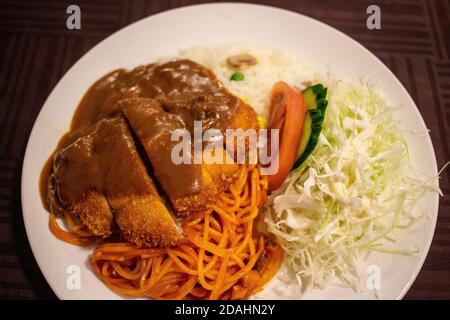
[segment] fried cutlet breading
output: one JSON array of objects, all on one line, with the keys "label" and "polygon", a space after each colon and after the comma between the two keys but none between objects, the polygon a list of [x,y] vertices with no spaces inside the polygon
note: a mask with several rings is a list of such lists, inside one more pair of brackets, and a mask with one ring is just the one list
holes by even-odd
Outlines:
[{"label": "fried cutlet breading", "polygon": [[113,216],[106,197],[102,194],[94,191],[88,193],[79,201],[75,202],[70,205],[68,210],[82,221],[94,235],[104,238],[108,237],[112,234]]},{"label": "fried cutlet breading", "polygon": [[116,213],[116,221],[120,228],[121,234],[126,240],[134,243],[140,246],[165,247],[176,245],[182,239],[181,230],[170,216],[166,207],[157,194],[152,195],[146,194],[144,195],[133,195],[126,197],[119,197],[111,199],[110,203]]}]

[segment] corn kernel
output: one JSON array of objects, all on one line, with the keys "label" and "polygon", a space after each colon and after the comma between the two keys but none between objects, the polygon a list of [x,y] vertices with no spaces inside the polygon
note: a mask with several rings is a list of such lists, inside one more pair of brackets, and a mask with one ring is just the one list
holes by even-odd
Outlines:
[{"label": "corn kernel", "polygon": [[257,120],[260,128],[264,128],[266,127],[267,119],[263,116],[257,116]]}]

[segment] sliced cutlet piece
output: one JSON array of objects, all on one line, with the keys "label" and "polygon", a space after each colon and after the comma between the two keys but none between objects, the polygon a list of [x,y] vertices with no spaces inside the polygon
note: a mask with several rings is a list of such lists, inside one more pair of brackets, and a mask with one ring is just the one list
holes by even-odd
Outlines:
[{"label": "sliced cutlet piece", "polygon": [[94,152],[94,144],[95,132],[90,133],[82,136],[66,147],[62,149],[55,155],[53,165],[53,171],[49,179],[50,197],[49,202],[52,212],[56,212],[56,208],[61,208],[82,221],[94,235],[105,238],[111,235],[112,231],[113,217],[106,198],[103,194],[98,179],[98,173],[99,169]]},{"label": "sliced cutlet piece", "polygon": [[[129,122],[131,127],[136,134],[146,153],[151,163],[154,175],[157,179],[163,190],[168,197],[177,213],[184,212],[189,208],[194,211],[200,211],[205,210],[207,204],[216,192],[215,187],[208,188],[211,179],[206,171],[202,170],[201,165],[190,163],[175,163],[171,157],[173,148],[178,144],[178,141],[171,141],[171,136],[174,131],[178,129],[186,129],[183,120],[178,114],[173,114],[165,111],[162,105],[157,101],[152,99],[139,98],[122,100],[120,103],[124,113]],[[188,142],[188,161],[192,161],[191,151],[192,151],[190,139]],[[181,202],[187,199],[191,200],[187,202]]]},{"label": "sliced cutlet piece", "polygon": [[115,216],[115,220],[120,229],[123,236],[129,241],[144,246],[165,247],[174,245],[181,240],[181,233],[171,214],[162,201],[136,149],[134,141],[125,122],[121,119],[101,120],[97,127],[96,146],[97,161],[102,173],[103,189],[109,203]]},{"label": "sliced cutlet piece", "polygon": [[179,141],[171,141],[171,135],[176,130],[192,127],[193,118],[186,108],[178,108],[176,113],[172,113],[166,110],[161,103],[156,100],[143,98],[126,99],[119,102],[125,115],[144,148],[151,163],[155,176],[170,200],[176,212],[180,215],[187,215],[193,212],[206,211],[217,200],[217,196],[227,188],[237,172],[237,164],[193,164],[193,155],[192,140],[186,141],[189,145],[185,150],[192,153],[189,155],[191,163],[175,163],[171,157],[172,152]]}]

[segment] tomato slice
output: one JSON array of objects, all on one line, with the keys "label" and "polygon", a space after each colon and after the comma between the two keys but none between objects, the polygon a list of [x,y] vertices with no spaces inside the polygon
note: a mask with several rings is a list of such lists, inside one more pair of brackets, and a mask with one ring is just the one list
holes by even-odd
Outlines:
[{"label": "tomato slice", "polygon": [[[284,82],[281,81],[274,84],[272,89],[270,109],[270,117],[268,125],[268,129],[279,129],[279,147],[275,162],[278,161],[278,171],[272,175],[268,175],[268,187],[269,191],[277,189],[283,182],[291,170],[296,158],[298,148],[302,135],[305,116],[307,109],[302,95],[299,91],[292,88]],[[270,130],[268,146],[270,146]]]}]

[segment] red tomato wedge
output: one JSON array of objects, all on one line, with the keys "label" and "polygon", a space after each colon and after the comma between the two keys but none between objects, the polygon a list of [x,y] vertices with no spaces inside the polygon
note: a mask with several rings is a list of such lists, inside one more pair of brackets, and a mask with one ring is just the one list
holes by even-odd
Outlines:
[{"label": "red tomato wedge", "polygon": [[[275,83],[272,89],[270,109],[270,118],[268,124],[268,129],[274,129],[279,129],[279,147],[275,162],[278,161],[278,171],[272,175],[268,175],[268,187],[269,191],[277,189],[283,182],[291,170],[296,158],[297,153],[303,130],[304,121],[307,108],[302,94],[284,82],[280,81]],[[269,136],[268,146],[270,146],[270,131]]]}]

